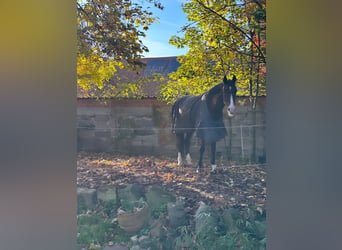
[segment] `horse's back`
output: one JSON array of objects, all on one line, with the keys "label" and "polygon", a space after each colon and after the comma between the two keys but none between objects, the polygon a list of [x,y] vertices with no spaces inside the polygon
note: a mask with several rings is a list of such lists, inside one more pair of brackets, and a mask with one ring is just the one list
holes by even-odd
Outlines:
[{"label": "horse's back", "polygon": [[198,106],[200,98],[199,96],[188,95],[182,97],[177,100],[176,101],[172,107],[172,122],[173,132],[176,133],[183,133],[191,131],[195,129],[195,126],[198,109]]},{"label": "horse's back", "polygon": [[174,116],[173,123],[173,133],[180,133],[193,132],[196,130],[197,137],[198,137],[207,143],[215,142],[220,140],[224,138],[227,134],[224,123],[222,117],[218,119],[213,119],[208,108],[205,94],[200,96],[185,96],[178,99],[175,103],[173,107]]}]

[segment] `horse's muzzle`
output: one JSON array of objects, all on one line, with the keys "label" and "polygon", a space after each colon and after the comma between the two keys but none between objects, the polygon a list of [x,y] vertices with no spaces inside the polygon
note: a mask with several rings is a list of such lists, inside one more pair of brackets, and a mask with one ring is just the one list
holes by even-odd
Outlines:
[{"label": "horse's muzzle", "polygon": [[228,106],[227,111],[228,117],[233,117],[234,115],[235,109],[230,109]]},{"label": "horse's muzzle", "polygon": [[227,108],[227,113],[229,117],[233,117],[235,112],[235,105],[233,101],[233,100],[232,96],[231,99],[230,97],[231,101],[228,107]]}]

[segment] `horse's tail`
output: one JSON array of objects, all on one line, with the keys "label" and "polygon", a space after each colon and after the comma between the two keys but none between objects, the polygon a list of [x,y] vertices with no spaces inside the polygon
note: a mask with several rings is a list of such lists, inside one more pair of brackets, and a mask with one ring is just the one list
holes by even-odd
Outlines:
[{"label": "horse's tail", "polygon": [[178,114],[179,106],[179,101],[177,100],[172,106],[171,112],[172,126],[172,132],[175,133],[175,127]]}]

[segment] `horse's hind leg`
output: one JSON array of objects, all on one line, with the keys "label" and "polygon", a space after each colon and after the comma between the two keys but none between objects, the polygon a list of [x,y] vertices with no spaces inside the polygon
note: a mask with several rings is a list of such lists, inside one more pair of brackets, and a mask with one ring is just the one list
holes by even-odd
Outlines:
[{"label": "horse's hind leg", "polygon": [[203,166],[203,155],[205,151],[205,143],[202,139],[201,141],[200,152],[197,171],[198,173]]},{"label": "horse's hind leg", "polygon": [[210,171],[215,171],[217,165],[215,164],[216,150],[216,142],[212,142],[214,143],[211,143],[211,164],[212,170]]},{"label": "horse's hind leg", "polygon": [[178,165],[181,166],[183,165],[184,148],[184,134],[182,133],[177,133],[176,136],[176,144],[178,153],[177,162],[178,160]]},{"label": "horse's hind leg", "polygon": [[191,138],[193,134],[193,132],[189,132],[191,133],[186,133],[185,138],[184,144],[185,146],[185,154],[186,158],[185,158],[187,166],[188,165],[192,165],[192,160],[190,154],[190,146]]}]

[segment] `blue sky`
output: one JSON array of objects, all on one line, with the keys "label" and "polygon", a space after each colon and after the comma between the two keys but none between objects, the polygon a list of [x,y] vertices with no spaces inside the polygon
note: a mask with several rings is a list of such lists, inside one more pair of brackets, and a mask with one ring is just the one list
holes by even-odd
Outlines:
[{"label": "blue sky", "polygon": [[151,25],[148,31],[146,31],[146,37],[141,39],[145,45],[149,48],[149,52],[142,55],[145,57],[155,57],[172,56],[176,56],[181,55],[186,53],[187,49],[179,49],[172,45],[168,43],[170,37],[174,35],[178,35],[182,36],[182,33],[180,33],[181,27],[187,23],[186,14],[182,11],[181,4],[186,0],[163,0],[161,2],[164,7],[164,10],[153,9],[153,13],[159,18],[159,22]]}]

